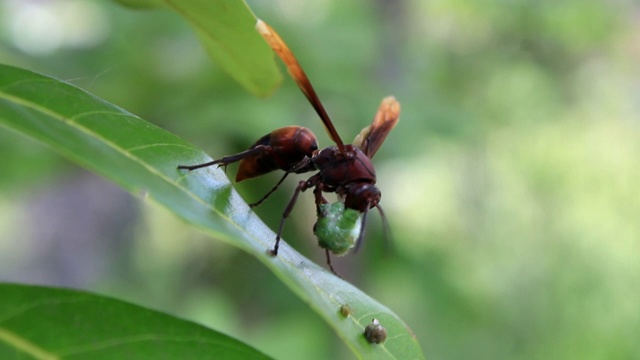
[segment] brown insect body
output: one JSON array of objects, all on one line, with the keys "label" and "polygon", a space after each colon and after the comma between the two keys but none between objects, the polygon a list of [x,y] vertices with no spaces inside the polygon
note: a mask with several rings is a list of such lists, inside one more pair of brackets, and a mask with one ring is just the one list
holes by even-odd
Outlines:
[{"label": "brown insect body", "polygon": [[[361,228],[355,245],[357,249],[361,241],[367,213],[375,206],[384,218],[384,214],[379,204],[382,195],[376,185],[376,174],[371,160],[386,137],[399,120],[400,104],[392,97],[384,98],[371,125],[363,129],[352,144],[344,144],[304,72],[288,47],[275,31],[259,19],[256,28],[269,45],[285,64],[289,73],[317,112],[329,135],[336,145],[327,147],[319,151],[315,135],[308,129],[298,126],[289,126],[278,129],[262,137],[246,151],[201,164],[188,166],[182,165],[177,168],[191,170],[213,165],[224,166],[240,161],[239,169],[236,178],[237,182],[256,177],[275,170],[284,170],[284,174],[278,183],[264,196],[251,206],[257,206],[273,193],[290,173],[319,172],[304,181],[300,181],[288,205],[283,213],[274,246],[269,252],[273,256],[277,255],[284,223],[296,203],[299,193],[312,188],[319,217],[321,213],[321,205],[328,203],[322,193],[335,193],[344,198],[344,208],[355,210],[362,214]],[[329,249],[325,248],[328,266],[335,273],[329,257]]]},{"label": "brown insect body", "polygon": [[265,151],[260,152],[243,158],[240,162],[236,179],[237,182],[263,175],[275,170],[282,170],[289,172],[304,159],[312,156],[318,148],[317,140],[314,134],[309,129],[298,126],[289,126],[275,130],[259,139],[249,150],[254,149],[260,146],[265,147]]},{"label": "brown insect body", "polygon": [[331,188],[339,188],[343,185],[358,182],[363,182],[375,184],[376,180],[375,170],[371,161],[361,150],[352,145],[345,145],[344,151],[340,151],[336,146],[332,146],[325,148],[312,158],[311,162],[320,170],[320,174],[324,183]]},{"label": "brown insect body", "polygon": [[336,146],[331,146],[324,149],[310,160],[320,171],[319,175],[322,180],[323,187],[322,190],[326,192],[334,192],[345,197],[345,207],[357,210],[363,213],[378,204],[380,197],[380,191],[375,187],[376,179],[375,171],[371,160],[360,149],[352,145],[345,145],[344,151],[340,151]]}]

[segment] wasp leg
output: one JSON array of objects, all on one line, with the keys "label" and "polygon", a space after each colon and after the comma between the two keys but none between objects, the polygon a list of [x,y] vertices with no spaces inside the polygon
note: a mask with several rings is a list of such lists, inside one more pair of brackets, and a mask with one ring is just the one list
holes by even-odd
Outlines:
[{"label": "wasp leg", "polygon": [[380,205],[375,205],[379,212],[380,213],[383,227],[383,237],[384,241],[383,244],[385,253],[393,252],[394,248],[393,236],[387,219],[385,214]]},{"label": "wasp leg", "polygon": [[287,171],[272,189],[260,199],[257,201],[248,205],[252,208],[255,208],[268,198],[271,194],[277,190],[277,189],[291,172]]},{"label": "wasp leg", "polygon": [[295,191],[282,216],[280,224],[276,238],[276,241],[273,249],[269,250],[268,253],[273,256],[277,256],[278,252],[279,244],[281,237],[281,235],[284,225],[286,219],[290,214],[296,202],[300,192],[303,192],[309,188],[309,181],[300,181],[298,186],[297,186]]},{"label": "wasp leg", "polygon": [[320,205],[325,204],[329,203],[328,202],[324,197],[322,194],[324,187],[322,183],[319,183],[314,189],[315,202],[318,215],[320,212]]},{"label": "wasp leg", "polygon": [[330,269],[332,272],[334,274],[340,278],[342,278],[336,271],[333,267],[330,260],[330,254],[328,249],[325,249],[326,257],[327,264]]},{"label": "wasp leg", "polygon": [[234,155],[227,156],[208,162],[200,164],[192,165],[179,165],[177,169],[185,169],[191,171],[197,169],[214,165],[222,166],[226,166],[230,164],[241,160],[247,157],[255,155],[264,152],[269,151],[273,148],[267,145],[258,145],[249,149]]},{"label": "wasp leg", "polygon": [[250,208],[255,208],[268,198],[272,193],[276,191],[289,174],[294,173],[299,174],[311,171],[316,170],[315,165],[311,162],[309,157],[306,157],[296,165],[287,170],[283,176],[273,188],[265,195],[261,199],[254,203],[250,204]]},{"label": "wasp leg", "polygon": [[267,251],[272,257],[277,255],[282,232],[286,218],[289,216],[296,202],[300,192],[303,192],[312,187],[318,186],[321,180],[320,174],[316,174],[305,181],[300,181],[290,201],[285,209],[282,216],[281,221],[276,238],[276,241],[273,249]]}]

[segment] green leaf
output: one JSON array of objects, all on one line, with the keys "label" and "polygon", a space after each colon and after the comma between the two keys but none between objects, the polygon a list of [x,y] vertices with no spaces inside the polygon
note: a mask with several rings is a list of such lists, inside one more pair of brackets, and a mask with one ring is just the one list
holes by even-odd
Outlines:
[{"label": "green leaf", "polygon": [[256,18],[243,0],[190,0],[186,1],[156,0],[117,0],[122,4],[136,8],[153,7],[163,7],[173,10],[181,16],[193,27],[210,57],[225,71],[249,91],[260,96],[265,96],[271,93],[281,81],[282,77],[276,64],[274,54],[263,39],[255,30]]},{"label": "green leaf", "polygon": [[[110,179],[143,198],[155,201],[210,235],[243,249],[261,261],[332,326],[345,343],[362,359],[422,359],[423,355],[418,343],[410,330],[392,311],[369,297],[358,289],[305,258],[284,242],[277,257],[269,256],[266,251],[273,246],[275,235],[250,209],[233,188],[223,171],[214,167],[192,172],[180,171],[175,167],[179,164],[189,164],[210,161],[210,157],[183,140],[119,108],[68,84],[18,68],[0,65],[0,123],[41,141],[68,158]],[[382,345],[368,344],[363,335],[365,326],[371,322],[376,317],[387,330],[388,338]],[[340,314],[340,307],[347,304],[354,311],[347,317]]]},{"label": "green leaf", "polygon": [[116,2],[121,4],[122,5],[136,9],[143,9],[156,7],[161,6],[161,0],[113,0]]},{"label": "green leaf", "polygon": [[267,356],[233,338],[193,323],[122,301],[78,291],[0,283],[0,359],[34,358],[39,359],[245,359],[270,359]]}]

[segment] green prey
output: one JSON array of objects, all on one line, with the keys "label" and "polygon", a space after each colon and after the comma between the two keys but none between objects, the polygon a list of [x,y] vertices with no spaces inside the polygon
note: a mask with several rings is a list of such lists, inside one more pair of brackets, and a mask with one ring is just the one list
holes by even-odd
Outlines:
[{"label": "green prey", "polygon": [[319,205],[318,214],[318,219],[314,227],[314,232],[318,240],[318,245],[322,248],[332,252],[334,254],[340,256],[345,255],[349,250],[355,246],[360,236],[362,229],[362,213],[353,209],[345,208],[345,204],[341,200],[333,203],[328,203]]}]

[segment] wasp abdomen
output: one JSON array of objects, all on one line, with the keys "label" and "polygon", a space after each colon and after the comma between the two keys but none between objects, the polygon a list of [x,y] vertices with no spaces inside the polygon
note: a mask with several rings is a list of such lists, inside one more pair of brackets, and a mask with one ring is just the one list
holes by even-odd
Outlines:
[{"label": "wasp abdomen", "polygon": [[275,170],[280,170],[289,171],[306,157],[311,157],[318,147],[316,137],[309,129],[298,126],[289,126],[274,130],[274,131],[260,138],[250,149],[260,145],[265,146],[265,151],[259,153],[245,158],[241,160],[236,178],[237,182],[259,176]]}]

